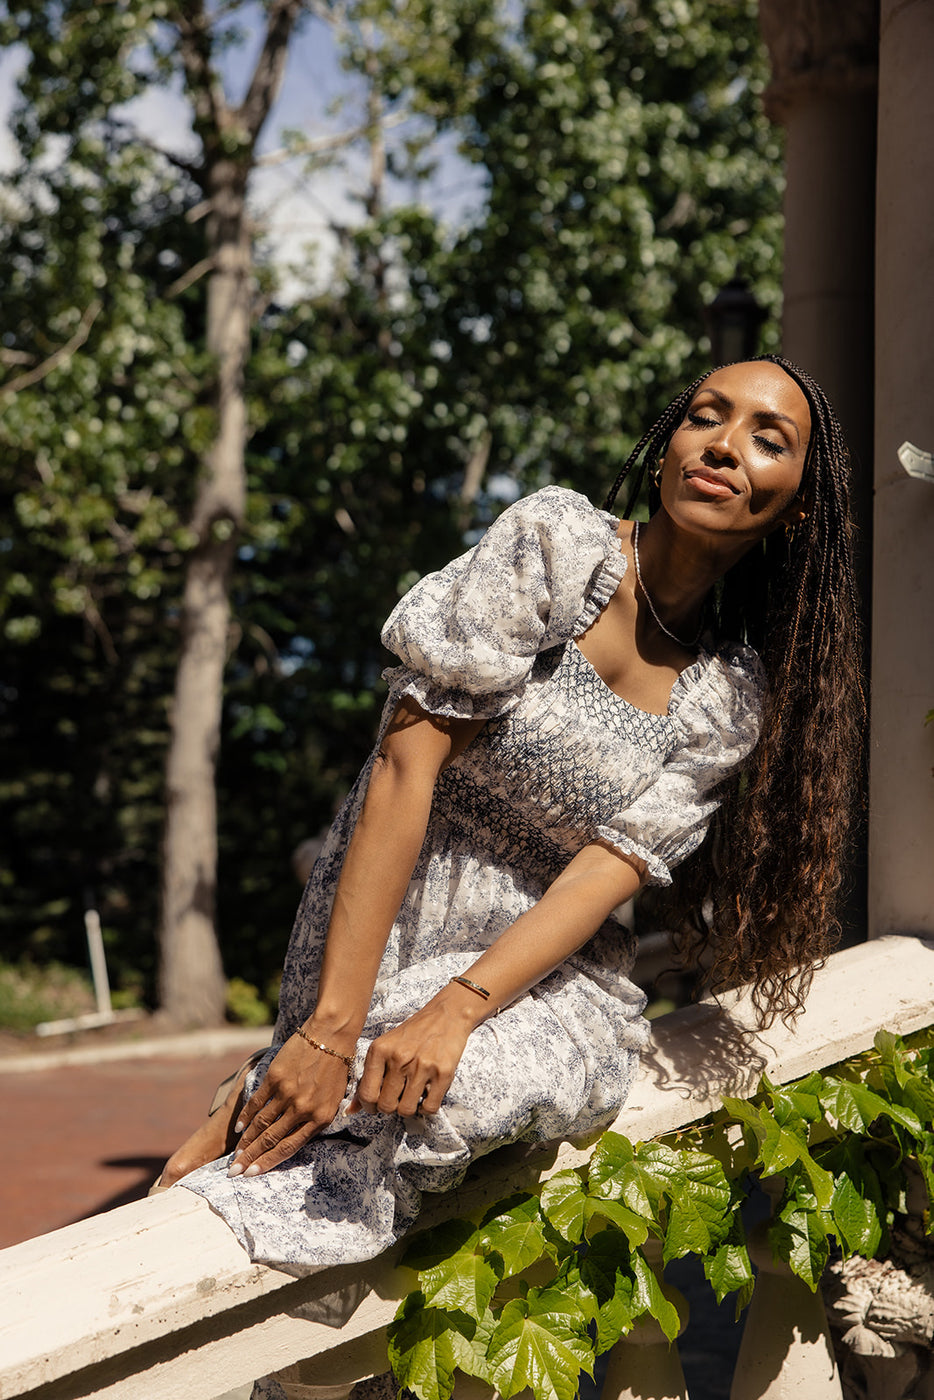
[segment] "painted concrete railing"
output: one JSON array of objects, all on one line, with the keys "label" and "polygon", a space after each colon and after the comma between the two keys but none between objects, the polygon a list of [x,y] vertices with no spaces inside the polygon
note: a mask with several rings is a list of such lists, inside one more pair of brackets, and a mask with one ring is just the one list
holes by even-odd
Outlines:
[{"label": "painted concrete railing", "polygon": [[[0,1398],[31,1396],[38,1400],[207,1400],[268,1372],[311,1357],[302,1381],[336,1387],[386,1370],[384,1329],[415,1277],[397,1265],[401,1247],[368,1264],[330,1268],[302,1279],[250,1262],[230,1231],[199,1196],[174,1190],[0,1251]],[[647,1140],[698,1120],[719,1105],[722,1095],[749,1095],[763,1072],[782,1084],[866,1049],[881,1025],[905,1035],[931,1023],[934,1004],[934,945],[914,938],[891,936],[835,954],[815,978],[806,1009],[792,1032],[780,1025],[755,1033],[748,994],[732,993],[721,1008],[705,1002],[661,1018],[631,1098],[613,1126],[634,1140]],[[763,1256],[732,1392],[734,1400],[794,1395],[816,1400],[840,1396],[821,1303],[798,1279],[777,1273]],[[468,1213],[586,1159],[590,1148],[564,1144],[542,1150],[505,1149],[480,1162],[460,1190],[429,1199],[421,1225]],[[686,1395],[675,1348],[645,1325],[611,1351],[604,1400],[638,1396],[661,1400]]]}]

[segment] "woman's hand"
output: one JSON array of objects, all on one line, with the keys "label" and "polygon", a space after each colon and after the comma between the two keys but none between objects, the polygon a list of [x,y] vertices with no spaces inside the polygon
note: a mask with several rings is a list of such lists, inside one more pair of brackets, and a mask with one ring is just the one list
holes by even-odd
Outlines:
[{"label": "woman's hand", "polygon": [[347,1087],[348,1068],[339,1058],[316,1049],[298,1035],[293,1035],[282,1047],[272,1062],[263,1082],[244,1106],[235,1126],[242,1134],[228,1175],[258,1175],[287,1160],[333,1120]]},{"label": "woman's hand", "polygon": [[470,1033],[482,1018],[476,1016],[475,1009],[464,1002],[463,993],[452,996],[446,987],[423,1008],[398,1026],[375,1039],[368,1049],[363,1073],[348,1112],[358,1111],[396,1113],[402,1117],[437,1113],[452,1081]]}]

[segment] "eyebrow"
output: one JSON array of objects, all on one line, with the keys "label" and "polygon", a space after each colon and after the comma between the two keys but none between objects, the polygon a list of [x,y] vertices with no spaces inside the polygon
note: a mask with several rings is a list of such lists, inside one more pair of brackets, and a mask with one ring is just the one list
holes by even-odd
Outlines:
[{"label": "eyebrow", "polygon": [[[801,441],[799,428],[792,418],[776,410],[758,410],[752,415],[758,422],[779,421],[789,424],[795,430],[798,446]],[[735,406],[733,401],[726,395],[714,387],[702,384],[697,391],[698,396],[704,392],[711,394],[723,407],[729,410],[733,410]]]}]

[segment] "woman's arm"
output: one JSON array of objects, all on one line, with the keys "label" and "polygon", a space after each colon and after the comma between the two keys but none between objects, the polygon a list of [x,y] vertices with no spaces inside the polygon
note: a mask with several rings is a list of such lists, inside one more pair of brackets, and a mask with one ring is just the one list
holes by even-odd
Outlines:
[{"label": "woman's arm", "polygon": [[352,1057],[367,1015],[381,958],[425,838],[436,778],[481,728],[483,721],[447,720],[428,715],[407,698],[398,705],[375,760],[362,809],[350,841],[338,882],[328,930],[315,1010],[301,1029],[335,1054],[316,1049],[299,1035],[292,1035],[276,1056],[261,1086],[244,1106],[236,1127],[243,1132],[231,1174],[257,1167],[263,1171],[287,1159],[332,1119],[346,1090],[347,1069],[340,1056]]},{"label": "woman's arm", "polygon": [[583,847],[533,908],[521,915],[463,974],[490,992],[489,1002],[463,984],[448,983],[418,1012],[371,1044],[353,1106],[403,1115],[437,1112],[452,1080],[470,1032],[498,1008],[514,1000],[558,966],[597,931],[615,907],[635,895],[646,873],[641,865],[599,842]]}]

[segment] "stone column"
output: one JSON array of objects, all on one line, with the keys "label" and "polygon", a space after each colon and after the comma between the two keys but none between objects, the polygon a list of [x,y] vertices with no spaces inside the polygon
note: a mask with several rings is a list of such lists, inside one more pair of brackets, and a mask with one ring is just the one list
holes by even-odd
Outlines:
[{"label": "stone column", "polygon": [[880,48],[876,317],[877,335],[871,779],[870,792],[870,931],[877,936],[894,931],[934,933],[934,725],[924,727],[924,717],[934,706],[934,481],[909,476],[898,454],[903,442],[934,454],[934,33],[934,0],[882,0]]},{"label": "stone column", "polygon": [[[773,76],[764,98],[766,113],[786,129],[785,241],[783,351],[823,385],[843,424],[854,460],[852,495],[856,527],[855,560],[867,633],[871,609],[874,330],[873,318],[878,0],[760,0],[760,25],[769,53]],[[855,846],[847,904],[842,913],[846,942],[860,941],[866,934],[866,833],[863,829]]]},{"label": "stone column", "polygon": [[843,423],[857,464],[854,480],[855,508],[862,538],[861,561],[867,577],[870,558],[873,415],[873,300],[878,0],[760,0],[760,26],[769,51],[773,77],[764,97],[766,113],[786,129],[785,256],[783,326],[783,352],[810,371],[827,392]]}]

